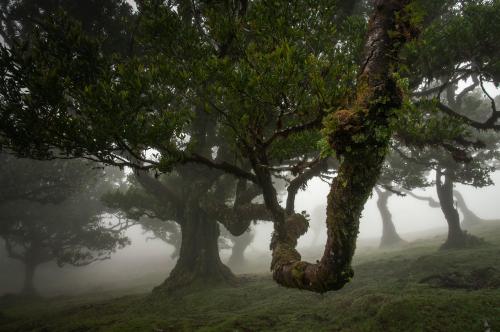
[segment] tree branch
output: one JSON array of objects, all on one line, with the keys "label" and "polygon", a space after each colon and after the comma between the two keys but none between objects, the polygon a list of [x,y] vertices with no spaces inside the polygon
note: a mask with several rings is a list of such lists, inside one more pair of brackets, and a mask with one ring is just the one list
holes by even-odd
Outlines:
[{"label": "tree branch", "polygon": [[202,207],[209,217],[213,218],[220,222],[233,236],[238,236],[244,233],[248,228],[252,221],[261,220],[271,220],[271,215],[270,213],[264,204],[257,204],[249,203],[236,206],[232,208],[227,206],[226,204],[220,203],[215,200],[208,200],[208,199],[202,202]]},{"label": "tree branch", "polygon": [[257,177],[253,174],[242,169],[232,164],[228,163],[224,161],[220,162],[217,162],[195,153],[184,156],[181,161],[184,163],[192,162],[194,163],[198,163],[206,166],[210,168],[220,170],[226,173],[234,175],[238,178],[242,178],[250,181],[254,183],[258,183]]},{"label": "tree branch", "polygon": [[327,170],[328,168],[328,158],[316,160],[315,164],[311,165],[310,168],[303,172],[293,180],[290,183],[287,189],[288,194],[287,196],[286,207],[285,212],[290,215],[294,213],[294,208],[295,198],[300,188],[304,187],[307,183],[310,180],[314,177]]},{"label": "tree branch", "polygon": [[431,197],[426,197],[417,195],[410,191],[404,190],[405,193],[410,196],[418,200],[426,201],[429,205],[429,206],[434,208],[438,208],[440,207],[440,203],[435,200]]},{"label": "tree branch", "polygon": [[322,114],[319,115],[311,121],[298,125],[290,127],[280,130],[274,132],[268,139],[264,141],[263,146],[267,147],[272,144],[275,140],[279,138],[284,139],[295,133],[300,133],[300,132],[316,128],[320,126],[323,118]]},{"label": "tree branch", "polygon": [[484,122],[479,122],[471,119],[463,115],[458,113],[446,105],[441,102],[437,104],[438,109],[444,113],[450,116],[458,119],[462,121],[466,124],[474,128],[482,130],[492,129],[497,131],[500,130],[500,124],[496,123],[500,116],[500,112],[496,110],[495,105],[493,100],[492,105],[493,111],[489,118]]}]

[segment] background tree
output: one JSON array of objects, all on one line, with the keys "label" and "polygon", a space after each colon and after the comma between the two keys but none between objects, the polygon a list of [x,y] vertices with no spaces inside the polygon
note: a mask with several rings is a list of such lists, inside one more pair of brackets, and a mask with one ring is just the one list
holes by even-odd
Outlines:
[{"label": "background tree", "polygon": [[[129,177],[131,183],[127,188],[108,194],[104,197],[107,206],[122,211],[125,218],[137,220],[145,230],[151,230],[155,236],[174,246],[174,255],[179,257],[176,267],[167,281],[164,288],[171,289],[200,282],[205,285],[215,282],[225,282],[234,283],[235,278],[231,272],[221,261],[219,255],[220,232],[218,222],[227,227],[226,235],[231,232],[237,235],[244,234],[253,219],[266,218],[266,210],[249,202],[258,195],[258,191],[251,192],[240,185],[236,188],[234,179],[219,179],[217,174],[208,182],[215,189],[207,188],[203,193],[200,178],[205,177],[203,181],[207,180],[207,172],[191,167],[179,167],[177,171],[157,179],[145,173],[139,173]],[[226,200],[234,198],[236,194],[238,201],[233,208],[226,206]],[[199,218],[193,221],[191,215],[194,210],[199,212]],[[238,240],[234,240],[233,250],[238,251]],[[194,192],[198,192],[197,200],[191,200]],[[243,243],[242,251],[248,244]],[[199,180],[193,183],[192,178]]]},{"label": "background tree", "polygon": [[[405,51],[405,55],[412,60],[413,66],[407,68],[408,74],[408,84],[416,110],[407,112],[400,124],[396,137],[409,150],[392,145],[403,157],[405,152],[413,153],[413,161],[417,163],[430,163],[436,171],[435,181],[442,209],[447,221],[451,223],[450,237],[444,247],[463,246],[467,238],[459,227],[458,213],[453,205],[453,183],[458,182],[475,186],[482,186],[490,184],[489,173],[492,169],[492,162],[497,149],[495,145],[498,140],[487,138],[495,136],[491,131],[500,129],[498,120],[500,113],[496,107],[497,103],[488,90],[488,84],[498,87],[500,62],[496,48],[485,48],[483,43],[493,37],[498,26],[490,23],[489,19],[500,14],[499,2],[477,1],[467,1],[458,3],[444,3],[443,9],[434,13],[440,19],[434,19],[423,32],[419,41]],[[461,80],[467,85],[462,89],[458,89],[458,84]],[[446,40],[446,47],[440,47],[442,40]]]},{"label": "background tree", "polygon": [[80,266],[88,264],[94,261],[108,258],[111,253],[129,243],[123,232],[127,225],[106,220],[103,215],[105,211],[99,200],[99,195],[113,186],[110,175],[101,170],[91,170],[82,161],[48,161],[44,162],[18,159],[1,154],[1,171],[0,181],[3,195],[0,204],[0,235],[3,239],[8,257],[22,262],[25,267],[25,280],[22,292],[27,295],[36,294],[33,281],[37,265],[54,260],[60,265],[69,264]]},{"label": "background tree", "polygon": [[228,261],[229,266],[235,269],[240,269],[246,265],[247,261],[245,256],[245,252],[249,245],[253,242],[255,235],[254,231],[250,228],[241,235],[237,237],[228,234],[228,237],[232,243],[231,252]]},{"label": "background tree", "polygon": [[[394,194],[401,196],[411,193],[412,189],[424,187],[428,185],[425,175],[427,169],[422,165],[417,163],[413,163],[404,158],[392,149],[386,158],[382,168],[382,172],[378,180],[375,190],[378,197],[377,204],[382,220],[382,235],[380,243],[381,248],[394,246],[405,243],[398,234],[394,225],[388,205],[388,199]],[[392,144],[401,144],[397,140],[393,140]]]},{"label": "background tree", "polygon": [[382,222],[382,234],[379,247],[384,248],[393,247],[399,245],[404,242],[397,232],[394,224],[392,220],[392,215],[388,207],[388,199],[395,193],[391,191],[386,189],[379,189],[376,185],[375,190],[378,197],[377,202],[377,206],[381,216]]},{"label": "background tree", "polygon": [[467,234],[461,229],[459,215],[453,197],[453,189],[454,183],[459,183],[469,185],[476,187],[482,187],[493,184],[488,174],[493,170],[488,165],[487,160],[480,160],[480,154],[476,155],[476,159],[470,160],[466,163],[454,161],[450,154],[442,149],[431,149],[427,150],[421,150],[413,155],[411,159],[421,165],[425,165],[428,168],[420,175],[427,178],[429,170],[434,170],[435,174],[435,180],[428,182],[428,185],[435,185],[439,201],[438,203],[429,198],[422,197],[412,194],[415,198],[428,201],[431,207],[440,207],[447,222],[449,228],[448,239],[442,248],[457,248],[467,246],[470,239],[470,244],[476,243],[473,237]]},{"label": "background tree", "polygon": [[[415,24],[431,30],[455,20],[471,19],[463,8],[447,2],[423,2],[435,11],[425,17],[412,1],[375,1],[368,31],[364,16],[349,18],[355,8],[342,2],[300,1],[292,6],[276,3],[239,1],[230,3],[144,2],[139,7],[139,34],[135,44],[140,52],[134,56],[106,57],[98,41],[83,34],[81,29],[65,16],[48,17],[49,24],[35,26],[29,43],[2,50],[0,70],[8,78],[1,88],[2,144],[18,153],[39,157],[53,157],[56,150],[63,156],[80,156],[120,166],[130,166],[140,170],[178,171],[179,165],[197,164],[195,173],[181,171],[192,181],[190,193],[201,190],[209,197],[215,190],[212,176],[197,177],[207,165],[216,174],[225,173],[259,186],[275,226],[272,244],[274,278],[283,285],[322,292],[342,287],[352,276],[351,262],[362,208],[378,177],[393,133],[405,137],[391,123],[400,116],[416,115],[402,105],[401,88],[415,92],[429,76],[420,66],[413,72],[401,66],[405,56],[425,58],[425,43],[399,54],[406,41],[416,34]],[[318,264],[303,263],[295,247],[298,238],[307,228],[305,217],[294,213],[294,201],[297,191],[329,165],[318,153],[317,141],[326,150],[334,151],[340,163],[330,196],[327,216],[328,238],[324,256]],[[284,171],[291,175],[286,207],[281,206],[273,180]],[[192,195],[191,219],[201,219],[197,201],[207,206],[207,197]],[[496,112],[482,125],[449,112],[448,116],[472,125],[489,127],[496,122]],[[489,50],[485,50],[485,57],[475,57],[482,63],[480,81],[492,78],[490,67],[485,69]],[[473,4],[477,10],[493,16],[496,7],[489,2]],[[447,68],[454,68],[471,54],[460,52],[465,57],[448,59]],[[39,109],[52,116],[41,117]],[[419,119],[428,119],[420,109]],[[324,126],[322,141],[318,130]],[[58,34],[62,27],[70,33]],[[434,102],[433,107],[445,112]]]},{"label": "background tree", "polygon": [[[460,183],[480,187],[491,185],[490,173],[495,169],[493,163],[498,157],[498,142],[497,135],[491,132],[480,132],[469,124],[464,124],[462,120],[453,124],[452,119],[446,123],[442,119],[449,116],[431,112],[427,121],[427,127],[416,133],[402,133],[402,137],[410,143],[406,149],[395,148],[402,157],[407,158],[417,164],[424,166],[420,173],[422,177],[426,177],[429,170],[435,170],[435,184],[441,208],[449,226],[449,238],[442,248],[450,248],[465,247],[468,243],[473,244],[477,242],[474,238],[464,233],[460,226],[459,214],[454,204],[453,195],[453,189],[454,183]],[[476,93],[472,87],[459,96],[454,96],[446,98],[454,101],[455,107],[462,106],[459,110],[463,113],[467,112],[471,117],[480,118],[488,117],[488,103]],[[447,94],[454,94],[457,89],[448,89]],[[428,120],[436,117],[438,120]],[[413,176],[418,176],[418,172]]]},{"label": "background tree", "polygon": [[38,25],[44,25],[44,16],[64,11],[80,23],[83,31],[87,34],[100,37],[104,52],[108,54],[129,52],[131,45],[131,37],[133,33],[134,19],[131,6],[127,1],[117,0],[105,0],[101,1],[93,0],[88,1],[68,0],[28,0],[14,1],[2,0],[0,2],[1,20],[0,35],[5,43],[12,46],[20,38],[30,38],[30,35],[36,31]]},{"label": "background tree", "polygon": [[[338,15],[338,41],[352,40],[341,53],[325,32],[331,31],[331,15],[337,8],[327,3],[318,3],[313,7],[319,26],[311,25],[311,16],[305,15],[312,4],[308,2],[290,8],[255,2],[250,8],[243,1],[235,8],[202,6],[198,12],[206,17],[200,20],[181,2],[178,12],[167,5],[146,4],[140,8],[148,39],[142,42],[140,49],[145,51],[140,58],[123,60],[117,64],[102,55],[99,44],[88,37],[66,17],[49,17],[49,25],[35,27],[32,40],[22,48],[2,49],[3,71],[10,78],[1,93],[4,98],[2,110],[4,144],[22,154],[50,157],[57,146],[62,154],[84,157],[120,166],[131,166],[141,169],[156,168],[169,171],[176,162],[202,164],[258,184],[262,188],[266,205],[272,213],[275,224],[275,236],[273,242],[275,278],[284,285],[308,288],[319,291],[339,287],[348,280],[350,259],[353,252],[352,242],[356,232],[347,232],[347,238],[338,242],[340,248],[324,251],[330,255],[340,249],[345,260],[336,263],[326,257],[321,265],[330,281],[326,287],[320,282],[285,282],[299,257],[293,246],[295,239],[288,240],[287,229],[294,229],[293,225],[287,225],[285,215],[298,217],[293,210],[293,199],[298,189],[324,166],[324,160],[303,158],[319,138],[317,133],[325,110],[336,109],[344,103],[346,92],[351,89],[362,38],[348,36],[351,30],[362,31],[364,20],[342,22],[346,15]],[[195,136],[189,121],[193,113],[199,118],[204,110],[196,108],[206,96],[206,73],[222,74],[222,84],[210,84],[208,91],[220,86],[213,102],[208,101],[212,112],[220,114],[216,118],[226,121],[216,133],[223,133],[227,142],[238,142],[236,153],[244,158],[231,163],[216,160],[202,136]],[[296,174],[307,174],[289,186],[288,206],[284,211],[280,208],[272,181],[273,160],[268,161],[269,150],[281,164],[285,164]],[[252,88],[252,80],[244,80],[243,91],[250,92],[249,108],[239,108],[247,117],[232,111],[230,119],[218,111],[222,91],[226,96],[223,107],[237,110],[234,97],[243,95],[236,84],[228,88],[226,83],[235,82],[239,70],[245,70],[253,77],[259,77],[261,72],[267,72],[269,80],[257,81],[257,90]],[[385,25],[382,30],[373,29],[371,33],[381,33],[385,39],[378,47],[392,47],[387,32],[394,24],[395,12],[403,8],[381,3],[373,19]],[[27,148],[23,126],[36,108],[53,114],[50,127],[61,129],[52,132],[42,121],[34,121],[29,135],[37,137],[36,149]],[[274,91],[272,118],[261,117],[260,107],[255,107],[259,94]],[[389,68],[385,57],[369,59],[380,66],[363,74],[369,84],[371,75],[385,77]],[[234,121],[248,133],[229,141],[227,134]],[[306,148],[279,156],[281,147],[296,141]],[[286,111],[288,101],[279,96],[283,91],[289,98],[295,95],[302,97],[301,103],[293,102],[291,112]],[[268,24],[278,17],[296,21],[276,29]],[[282,85],[282,79],[273,81],[281,69],[291,73],[285,77],[290,85]],[[27,62],[40,62],[40,67],[27,66],[22,54],[27,52],[35,56]],[[247,52],[241,53],[228,41],[242,41]],[[154,150],[161,154],[159,158],[146,158],[142,151]],[[70,32],[54,39],[59,26]],[[357,204],[359,212],[366,197],[362,194]],[[370,98],[354,103],[362,109]],[[338,227],[339,232],[330,231],[330,237],[344,236]],[[186,146],[186,132],[201,140],[191,139]],[[278,49],[268,32],[282,43]],[[287,46],[287,36],[293,37],[293,48]],[[246,27],[254,26],[256,34],[248,34]],[[339,169],[339,180],[350,167]],[[321,56],[327,54],[332,55],[326,65]],[[243,13],[247,19],[245,28],[240,25]],[[50,50],[50,55],[31,51],[35,50]],[[19,95],[19,91],[28,91],[29,98]],[[50,67],[53,74],[47,76],[44,67]],[[340,218],[338,226],[351,220]],[[343,64],[341,71],[335,71],[336,64]],[[303,71],[311,73],[304,82]],[[316,134],[306,132],[310,128],[316,128]],[[198,99],[189,98],[194,90]],[[127,157],[123,153],[133,156],[138,163]],[[277,59],[281,65],[270,67]],[[255,174],[245,170],[248,164]],[[189,197],[194,201],[200,201],[199,197]],[[302,229],[304,219],[297,224]],[[301,65],[295,70],[293,63]],[[300,262],[301,270],[307,266]],[[270,126],[263,123],[268,118]],[[14,123],[13,118],[23,119]],[[316,38],[308,38],[315,32]],[[176,48],[164,48],[175,44]],[[331,279],[329,273],[337,276]]]},{"label": "background tree", "polygon": [[[35,22],[27,34],[15,41],[51,52],[52,56],[41,55],[35,62],[39,60],[53,69],[50,75],[42,72],[8,76],[21,83],[21,76],[40,79],[38,87],[32,86],[27,90],[39,96],[32,99],[34,108],[42,108],[49,112],[58,110],[82,110],[80,114],[53,118],[61,132],[56,136],[53,132],[45,137],[68,143],[59,153],[74,156],[78,156],[120,166],[133,166],[142,171],[152,168],[144,158],[137,156],[151,148],[164,157],[159,160],[155,157],[150,160],[156,169],[171,170],[170,159],[176,160],[175,153],[170,153],[176,145],[187,146],[183,140],[188,133],[191,138],[188,151],[198,153],[194,158],[204,164],[203,154],[210,155],[214,136],[211,123],[206,121],[203,108],[193,104],[191,98],[185,93],[186,85],[181,78],[186,76],[184,63],[190,58],[194,63],[204,54],[203,47],[197,46],[199,38],[190,18],[193,14],[180,13],[171,7],[145,3],[142,13],[140,31],[155,34],[154,27],[160,22],[164,26],[160,37],[169,39],[167,52],[149,47],[158,43],[133,39],[130,44],[143,55],[135,57],[136,52],[120,52],[111,56],[104,41],[111,30],[101,29],[89,32],[81,21],[86,17],[68,18],[72,11],[58,12],[43,11],[40,15],[45,21]],[[175,176],[187,179],[181,192],[187,199],[172,194],[169,188],[161,185],[149,174],[142,172],[140,177],[141,185],[163,197],[165,206],[177,206],[177,219],[183,219],[183,248],[172,279],[184,284],[203,276],[213,280],[230,280],[235,279],[228,269],[220,262],[217,245],[218,227],[214,219],[210,220],[199,204],[202,200],[194,193],[209,194],[222,172],[214,172],[206,177],[207,170],[202,166],[180,166]],[[47,145],[43,149],[38,143],[36,157],[48,157],[56,151]],[[140,113],[150,120],[140,124],[132,121]],[[114,110],[99,119],[105,104]],[[67,85],[60,78],[68,74],[72,76],[67,82],[80,82]],[[151,90],[151,79],[158,80],[158,89]],[[191,117],[191,110],[199,117],[192,123],[186,123]],[[31,148],[17,153],[33,156]],[[23,134],[11,132],[16,142]],[[8,53],[14,52],[16,46],[3,49]],[[177,59],[176,66],[163,65]],[[152,62],[159,53],[161,58],[159,63]],[[122,129],[111,129],[117,124],[123,124]],[[121,133],[109,136],[109,129]],[[179,49],[173,49],[169,45],[178,43]],[[78,137],[75,142],[62,137]],[[242,230],[249,221],[244,216]],[[32,41],[40,42],[45,45],[33,45]],[[143,71],[144,65],[152,71]],[[156,143],[148,146],[148,140]],[[216,215],[218,211],[212,211],[210,215]],[[159,114],[157,110],[163,107],[163,111]],[[68,47],[75,51],[68,53]],[[16,106],[11,110],[20,110]],[[74,66],[67,67],[71,62]]]},{"label": "background tree", "polygon": [[[78,130],[73,131],[71,135],[80,136],[77,150],[72,143],[63,148],[64,152],[72,155],[81,154],[88,158],[101,160],[108,163],[123,166],[133,166],[139,169],[157,168],[161,170],[169,170],[172,165],[172,161],[192,162],[207,165],[217,170],[222,170],[252,182],[256,181],[255,176],[233,165],[210,158],[212,154],[208,144],[204,146],[206,132],[200,131],[196,136],[193,127],[187,125],[188,116],[182,116],[185,95],[180,93],[186,89],[179,80],[179,72],[184,75],[186,59],[191,60],[197,65],[196,58],[192,59],[194,55],[213,54],[201,48],[195,48],[187,42],[191,42],[190,38],[194,28],[190,26],[192,19],[188,24],[176,15],[172,8],[157,6],[159,7],[143,8],[145,29],[155,29],[156,24],[175,24],[175,30],[168,26],[163,29],[159,29],[162,33],[161,38],[173,38],[174,44],[185,47],[179,51],[185,52],[180,54],[171,50],[157,49],[171,43],[161,43],[145,44],[143,48],[148,49],[156,47],[157,52],[163,55],[163,61],[168,55],[173,59],[178,59],[178,67],[154,67],[156,63],[147,63],[152,68],[158,68],[161,72],[152,71],[147,74],[154,74],[154,79],[159,81],[159,85],[163,86],[162,93],[173,90],[169,85],[176,86],[175,93],[158,99],[159,95],[150,95],[151,91],[139,88],[133,89],[134,95],[128,93],[120,94],[120,98],[125,98],[121,102],[115,99],[110,104],[104,103],[117,108],[118,112],[114,111],[107,113],[106,117],[112,114],[114,118],[106,118],[97,119],[102,112],[90,112],[94,115],[87,117],[78,117]],[[129,112],[133,119],[143,103],[137,103],[141,98],[144,102],[143,93],[148,95],[147,100],[152,99],[156,102],[155,109],[144,109],[144,113],[152,112],[154,117],[148,116],[144,118],[152,121],[135,128],[129,127],[117,131],[125,136],[116,143],[112,143],[116,139],[108,140],[102,136],[109,126],[114,126],[118,123],[134,124],[124,118],[130,119]],[[69,106],[61,106],[68,102],[67,98],[62,98],[58,96],[47,98],[44,91],[35,92],[36,88],[32,86],[29,91],[39,95],[38,102],[53,98],[48,109],[74,109],[89,110],[94,109],[97,104],[85,106],[81,104]],[[79,49],[84,49],[88,47],[97,47],[87,38],[76,38],[76,32],[73,40],[66,40],[59,45],[57,42],[49,47],[44,46],[43,49],[56,50],[64,45],[64,49],[69,45],[80,45]],[[83,100],[87,103],[91,101],[90,95],[83,99],[78,97],[79,91],[82,87],[68,86],[51,90],[56,91],[66,90],[66,95],[74,95],[74,100]],[[125,90],[130,91],[122,86],[113,88],[107,91],[89,91],[93,96],[100,95],[99,108],[103,106],[102,99],[113,95],[112,92],[116,90]],[[53,134],[44,136],[53,143],[46,142],[45,149],[39,146],[38,152],[43,151],[49,155],[54,151],[49,147],[53,144],[58,145],[64,141],[57,139]],[[135,150],[146,151],[149,147],[161,153],[159,160],[151,159],[147,160]],[[91,63],[99,65],[90,71],[94,73],[106,73],[106,66],[96,58],[95,61],[86,61],[85,64]],[[182,139],[189,131],[191,139],[187,149],[174,150],[176,146],[186,146]],[[196,106],[188,109],[194,110],[196,115],[202,117],[204,109],[195,109],[198,104],[190,100],[188,106]],[[52,58],[58,65],[52,63],[61,69],[60,76],[65,70],[66,66],[61,66],[61,62],[65,62],[64,57],[58,56],[57,60]],[[60,128],[68,128],[69,117],[58,117]],[[130,82],[136,79],[121,77],[120,79],[112,80],[112,84]],[[124,152],[133,156],[139,161],[140,165],[123,157]],[[187,34],[181,40],[175,39],[180,28]],[[159,133],[166,138],[170,137],[172,142],[167,144],[165,139],[158,140]],[[164,107],[165,111],[159,116],[155,114],[158,107]],[[159,9],[171,21],[165,21],[164,17],[156,15]],[[132,75],[140,74],[139,80],[144,80],[143,71],[138,70]],[[81,83],[86,86],[92,85],[93,76],[87,78],[91,81]],[[201,124],[196,131],[208,122],[202,119],[197,123]],[[54,107],[53,100],[61,101],[61,105]],[[95,124],[88,126],[82,125],[85,120]],[[207,182],[207,177],[203,176],[203,181],[207,183],[207,189],[212,184]],[[135,71],[129,66],[127,70],[128,75]],[[121,75],[123,73],[111,72],[111,76]],[[15,133],[11,132],[10,137],[18,136],[19,132]],[[40,86],[49,86],[48,82],[43,82]],[[167,80],[175,76],[175,82]],[[193,198],[193,204],[201,200]],[[86,128],[90,131],[81,131],[80,128]],[[13,139],[9,144],[13,142],[13,149],[16,144]],[[176,31],[169,35],[164,32]],[[74,64],[74,59],[66,59]],[[21,153],[29,153],[29,151],[17,151]],[[39,78],[45,80],[43,73]],[[14,75],[17,79],[23,75]],[[215,52],[222,51],[216,47]],[[145,86],[149,86],[147,82],[143,81]],[[44,107],[39,104],[33,107]],[[166,102],[161,106],[161,100]],[[45,130],[40,125],[39,130]],[[136,143],[141,141],[141,147]],[[190,255],[195,258],[200,255]],[[183,276],[180,280],[187,280]],[[185,264],[190,267],[194,264]],[[193,182],[195,178],[190,175]],[[179,128],[174,126],[179,123]],[[198,183],[195,188],[200,188]],[[7,125],[11,129],[15,129],[11,126]],[[67,132],[62,136],[68,136]],[[208,46],[202,44],[203,48]],[[30,77],[37,76],[29,74]],[[190,208],[185,211],[194,210]],[[149,61],[150,57],[144,60]],[[65,138],[64,142],[69,143]],[[69,81],[74,80],[69,77]],[[91,52],[95,54],[100,52]],[[104,139],[95,139],[100,137]],[[18,110],[18,107],[13,107]],[[214,147],[221,148],[215,145]]]},{"label": "background tree", "polygon": [[162,196],[157,197],[147,193],[136,180],[134,175],[129,175],[126,181],[112,191],[106,192],[101,198],[106,207],[122,218],[127,219],[141,226],[144,231],[153,233],[153,237],[159,239],[172,246],[174,250],[171,255],[172,258],[178,258],[181,241],[181,232],[179,226],[174,220],[170,219],[174,215],[170,212],[168,204],[162,204]]},{"label": "background tree", "polygon": [[463,228],[468,229],[471,227],[479,225],[488,221],[478,216],[471,210],[469,208],[463,196],[458,190],[453,190],[453,194],[456,201],[456,205],[462,214],[463,218],[462,223]]}]

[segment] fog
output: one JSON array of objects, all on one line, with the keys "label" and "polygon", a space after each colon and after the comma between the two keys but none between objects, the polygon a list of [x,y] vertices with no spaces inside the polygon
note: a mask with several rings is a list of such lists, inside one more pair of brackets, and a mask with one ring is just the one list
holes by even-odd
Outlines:
[{"label": "fog", "polygon": [[67,0],[26,1],[0,1],[0,331],[196,331],[486,331],[499,330],[500,277],[500,1],[397,0],[313,1]]},{"label": "fog", "polygon": [[[47,296],[53,296],[122,291],[133,293],[147,292],[165,280],[177,261],[170,257],[175,249],[138,225],[129,228],[126,232],[131,241],[130,245],[111,254],[108,259],[79,267],[68,265],[60,267],[54,262],[44,263],[38,268],[35,284],[40,293]],[[406,196],[392,195],[389,201],[389,206],[396,229],[403,239],[410,241],[447,234],[446,222],[440,209],[430,207],[428,203]],[[237,273],[269,273],[271,254],[269,247],[273,228],[272,223],[260,221],[250,227],[256,235],[245,251],[245,265],[231,268]],[[457,184],[456,189],[460,191],[466,200],[469,208],[482,218],[500,223],[500,208],[497,201],[500,196],[500,188],[496,185],[483,188],[475,188]],[[374,193],[365,206],[361,221],[358,242],[358,253],[362,254],[368,250],[377,250],[382,232],[382,222],[376,203],[377,195]],[[4,250],[4,241],[0,239],[0,294],[18,293],[23,286],[24,268],[21,262],[6,257]],[[306,253],[306,258],[313,259],[320,257],[326,240],[326,226],[324,220],[311,219],[309,231],[299,239],[298,250]],[[306,190],[298,193],[296,206],[298,211],[306,210],[311,215],[315,209],[324,209],[329,188],[328,184],[318,180],[312,180]],[[438,199],[432,187],[425,190],[414,190],[417,195]],[[231,249],[220,249],[221,260],[227,264]],[[495,183],[500,183],[500,172],[494,172],[491,177]]]}]

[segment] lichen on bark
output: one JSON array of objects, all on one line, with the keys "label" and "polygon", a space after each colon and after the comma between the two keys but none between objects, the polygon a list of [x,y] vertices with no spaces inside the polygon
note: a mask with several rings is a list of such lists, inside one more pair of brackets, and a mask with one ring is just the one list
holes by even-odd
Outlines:
[{"label": "lichen on bark", "polygon": [[351,262],[355,250],[361,212],[379,176],[392,132],[390,122],[394,116],[394,110],[402,106],[402,93],[399,88],[395,73],[397,69],[399,51],[408,39],[413,37],[414,33],[410,26],[409,17],[404,10],[411,0],[379,0],[375,2],[374,11],[370,19],[365,47],[365,57],[359,73],[356,93],[353,104],[329,114],[325,119],[323,133],[340,161],[337,176],[333,181],[327,200],[327,241],[322,259],[313,264],[300,260],[300,255],[295,248],[297,239],[304,233],[287,230],[290,220],[287,215],[281,216],[277,210],[275,216],[282,219],[275,223],[275,234],[271,247],[273,251],[272,271],[274,279],[283,286],[304,289],[321,293],[342,288],[353,276]]}]

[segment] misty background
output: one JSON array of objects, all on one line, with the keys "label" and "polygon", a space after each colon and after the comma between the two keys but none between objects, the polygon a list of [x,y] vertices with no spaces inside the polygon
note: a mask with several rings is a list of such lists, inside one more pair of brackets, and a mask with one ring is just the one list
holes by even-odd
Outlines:
[{"label": "misty background", "polygon": [[[127,289],[134,293],[147,291],[163,281],[174,266],[176,260],[171,258],[174,247],[157,238],[150,232],[144,231],[139,224],[128,229],[125,234],[131,241],[130,245],[111,254],[110,259],[95,262],[86,266],[78,267],[67,265],[59,268],[55,262],[44,263],[38,267],[35,285],[42,295],[54,296]],[[444,237],[447,231],[447,225],[441,209],[430,207],[427,202],[407,196],[392,195],[388,202],[396,229],[404,240],[411,241],[427,237]],[[308,232],[299,239],[298,249],[306,259],[316,259],[321,256],[326,237],[326,227],[324,219],[315,218],[315,210],[323,212],[329,188],[328,184],[318,179],[313,179],[305,191],[299,193],[296,201],[297,211],[305,211],[312,216]],[[255,235],[253,242],[245,249],[246,264],[241,267],[230,266],[235,273],[269,273],[271,254],[269,247],[273,225],[269,222],[259,222],[250,227]],[[478,188],[457,184],[455,188],[463,195],[469,208],[481,218],[489,220],[500,219],[500,210],[499,206],[500,188],[496,185]],[[375,191],[365,206],[361,221],[357,255],[362,255],[368,251],[378,249],[382,228],[381,218],[376,204],[377,196]],[[5,272],[0,274],[0,295],[17,292],[22,288],[24,272],[23,264],[6,256],[2,238],[0,241],[0,268]],[[434,186],[422,190],[414,190],[414,194],[437,199]],[[227,263],[231,249],[220,249],[222,262]],[[496,171],[491,177],[495,184],[500,183],[500,172]]]}]

